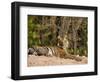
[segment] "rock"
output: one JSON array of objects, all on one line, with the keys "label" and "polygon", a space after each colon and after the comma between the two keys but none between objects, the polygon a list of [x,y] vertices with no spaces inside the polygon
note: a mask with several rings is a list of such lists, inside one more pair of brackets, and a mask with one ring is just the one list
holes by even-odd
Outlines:
[{"label": "rock", "polygon": [[33,48],[29,48],[28,50],[28,54],[33,54],[34,53],[34,49]]},{"label": "rock", "polygon": [[35,49],[31,48],[29,48],[28,51],[28,55],[37,55],[37,53]]},{"label": "rock", "polygon": [[36,51],[39,56],[42,55],[46,56],[48,53],[48,48],[44,47],[38,47]]}]

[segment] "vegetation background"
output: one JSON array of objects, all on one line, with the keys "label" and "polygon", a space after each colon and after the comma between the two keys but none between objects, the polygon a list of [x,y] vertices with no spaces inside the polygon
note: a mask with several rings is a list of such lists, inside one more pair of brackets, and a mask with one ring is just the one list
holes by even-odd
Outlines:
[{"label": "vegetation background", "polygon": [[32,47],[32,45],[45,46],[60,46],[60,47],[64,46],[67,52],[74,55],[87,56],[88,51],[87,50],[88,48],[87,43],[88,39],[87,35],[88,31],[87,27],[88,25],[88,18],[86,17],[77,17],[61,16],[42,16],[28,15],[28,47]]}]

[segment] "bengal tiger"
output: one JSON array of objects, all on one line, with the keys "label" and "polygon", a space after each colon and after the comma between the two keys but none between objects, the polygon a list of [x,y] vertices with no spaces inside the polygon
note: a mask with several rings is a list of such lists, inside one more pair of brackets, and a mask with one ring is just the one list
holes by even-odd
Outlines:
[{"label": "bengal tiger", "polygon": [[[29,49],[29,54],[31,52],[31,54],[33,54],[33,55],[42,56],[43,54],[44,56],[49,56],[49,57],[56,56],[56,57],[65,58],[65,59],[74,59],[78,61],[81,61],[81,58],[78,57],[74,55],[69,55],[69,54],[66,54],[65,50],[63,48],[57,47],[56,46],[55,47],[51,47],[51,46],[34,46],[31,48],[31,50]],[[33,52],[31,52],[32,50]],[[33,49],[33,50],[32,49]]]}]

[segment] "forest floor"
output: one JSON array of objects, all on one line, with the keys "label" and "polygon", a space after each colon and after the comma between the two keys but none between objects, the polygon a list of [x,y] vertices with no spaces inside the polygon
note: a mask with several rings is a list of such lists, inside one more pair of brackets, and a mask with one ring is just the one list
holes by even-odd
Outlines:
[{"label": "forest floor", "polygon": [[53,65],[68,65],[72,64],[70,65],[75,64],[87,64],[88,62],[88,58],[84,56],[78,56],[83,60],[81,61],[77,61],[73,59],[74,60],[70,59],[66,59],[53,56],[53,57],[39,56],[32,55],[28,55],[28,64],[29,68],[31,66],[46,66],[50,65],[48,66]]}]

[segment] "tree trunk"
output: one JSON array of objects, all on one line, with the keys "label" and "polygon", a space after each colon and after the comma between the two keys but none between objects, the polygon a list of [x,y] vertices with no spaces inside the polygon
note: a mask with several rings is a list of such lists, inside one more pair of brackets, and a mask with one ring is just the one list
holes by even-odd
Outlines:
[{"label": "tree trunk", "polygon": [[82,22],[82,18],[72,18],[72,25],[73,35],[74,47],[74,55],[78,54],[77,53],[77,31],[79,28]]}]

